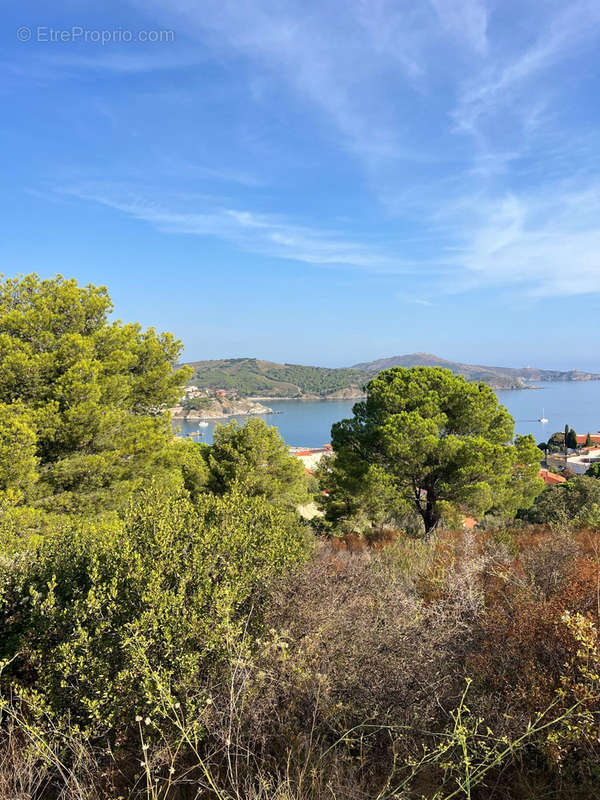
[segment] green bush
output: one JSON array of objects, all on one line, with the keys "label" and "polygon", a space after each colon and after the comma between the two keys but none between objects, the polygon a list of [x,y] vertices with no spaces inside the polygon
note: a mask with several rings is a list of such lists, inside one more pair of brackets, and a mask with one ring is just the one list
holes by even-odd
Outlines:
[{"label": "green bush", "polygon": [[173,497],[152,487],[143,493],[121,521],[97,523],[64,521],[58,530],[31,550],[0,561],[0,658],[8,662],[2,680],[18,687],[21,694],[33,693],[57,720],[112,740],[127,733],[137,714],[159,715],[165,688],[186,707],[202,700],[201,686],[227,655],[242,626],[259,625],[263,588],[268,578],[302,557],[306,542],[293,519],[261,498],[248,498],[235,491],[222,497],[202,496],[195,505],[189,499]]},{"label": "green bush", "polygon": [[289,449],[276,428],[268,425],[260,418],[247,419],[243,426],[239,426],[236,420],[216,427],[213,446],[204,450],[209,470],[208,488],[217,494],[229,491],[233,485],[239,484],[247,495],[264,497],[274,504],[292,509],[308,500],[308,485],[303,465],[299,460],[290,454]]},{"label": "green bush", "polygon": [[600,482],[595,478],[584,476],[578,476],[564,483],[547,487],[535,501],[534,505],[526,511],[521,512],[521,517],[530,522],[541,524],[574,524],[578,526],[588,526],[595,527],[600,525]]}]

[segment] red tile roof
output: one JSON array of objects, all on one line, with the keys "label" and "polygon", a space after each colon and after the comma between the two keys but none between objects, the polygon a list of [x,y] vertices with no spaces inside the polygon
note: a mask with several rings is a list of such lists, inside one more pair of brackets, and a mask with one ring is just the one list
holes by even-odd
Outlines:
[{"label": "red tile roof", "polygon": [[[578,445],[585,445],[587,440],[587,434],[579,434],[576,436]],[[600,444],[600,433],[596,434],[590,434],[591,441],[595,444]]]},{"label": "red tile roof", "polygon": [[550,486],[566,482],[566,478],[561,475],[553,473],[546,469],[540,469],[539,473],[539,477],[543,479],[546,484]]}]

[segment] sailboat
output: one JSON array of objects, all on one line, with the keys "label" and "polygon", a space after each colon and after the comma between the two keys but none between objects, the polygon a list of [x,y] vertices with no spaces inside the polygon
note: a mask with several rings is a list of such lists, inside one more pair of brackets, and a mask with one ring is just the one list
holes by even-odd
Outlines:
[{"label": "sailboat", "polygon": [[549,419],[545,417],[545,411],[543,408],[542,412],[542,416],[538,419],[539,422],[543,424],[548,423]]}]

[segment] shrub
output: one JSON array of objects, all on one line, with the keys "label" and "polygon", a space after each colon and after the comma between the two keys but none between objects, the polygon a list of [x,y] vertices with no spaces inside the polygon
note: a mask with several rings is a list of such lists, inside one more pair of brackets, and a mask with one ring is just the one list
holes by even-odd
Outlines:
[{"label": "shrub", "polygon": [[[161,499],[148,493],[117,530],[95,529],[96,544],[75,527],[56,536],[75,540],[64,560],[45,542],[39,549],[42,566],[16,560],[5,568],[5,605],[14,639],[5,652],[24,652],[8,668],[13,685],[39,688],[20,693],[26,702],[0,705],[6,737],[0,737],[0,762],[43,778],[46,797],[118,797],[176,800],[198,797],[307,800],[380,797],[491,800],[597,796],[599,653],[593,601],[597,598],[599,534],[522,529],[499,538],[496,532],[444,532],[433,544],[401,537],[382,550],[338,551],[324,545],[310,561],[288,571],[304,548],[282,514],[267,506],[273,525],[265,523],[264,501],[232,497],[201,499],[197,511],[190,502]],[[110,751],[99,752],[88,738],[109,732]],[[84,794],[70,793],[65,782],[84,786]],[[123,717],[111,717],[114,707],[123,706]],[[72,723],[87,724],[87,738]],[[32,710],[48,708],[31,723]]]},{"label": "shrub", "polygon": [[531,508],[521,514],[523,518],[533,523],[550,524],[574,524],[578,526],[600,526],[600,482],[596,479],[584,476],[578,476],[564,483],[547,487],[537,498]]},{"label": "shrub", "polygon": [[152,488],[144,492],[122,520],[111,523],[67,522],[33,549],[0,562],[0,658],[9,660],[3,679],[35,695],[55,716],[98,736],[108,735],[113,740],[127,733],[136,714],[160,714],[160,698],[165,686],[183,705],[197,702],[204,681],[226,655],[226,640],[239,636],[242,626],[259,626],[265,582],[303,556],[305,545],[301,531],[291,518],[260,498],[248,499],[235,491],[220,498],[205,495],[194,504]]},{"label": "shrub", "polygon": [[217,494],[228,491],[235,483],[240,484],[246,494],[263,497],[282,507],[294,508],[300,503],[308,501],[308,485],[302,463],[289,453],[289,449],[276,429],[266,424],[262,419],[252,418],[240,427],[235,419],[228,424],[216,426],[213,445],[204,450],[209,470],[208,487]]}]

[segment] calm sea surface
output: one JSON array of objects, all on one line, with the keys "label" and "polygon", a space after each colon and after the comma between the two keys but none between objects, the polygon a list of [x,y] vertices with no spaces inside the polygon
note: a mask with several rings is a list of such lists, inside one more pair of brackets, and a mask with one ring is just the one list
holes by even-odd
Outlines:
[{"label": "calm sea surface", "polygon": [[[537,442],[546,440],[552,432],[563,430],[567,422],[577,433],[600,432],[600,380],[580,383],[550,383],[537,390],[498,391],[499,401],[505,405],[515,419],[515,429],[517,433],[532,433]],[[293,400],[281,401],[268,401],[263,403],[280,413],[262,416],[268,424],[277,427],[284,440],[290,445],[317,447],[329,442],[332,422],[351,416],[354,401],[321,401],[305,402]],[[204,434],[199,440],[211,444],[216,423],[211,421],[208,426],[199,428],[198,422],[178,422],[176,427],[180,427],[183,435],[199,430]],[[550,420],[546,425],[537,421],[543,415]],[[244,417],[239,417],[240,422],[244,422]]]}]

